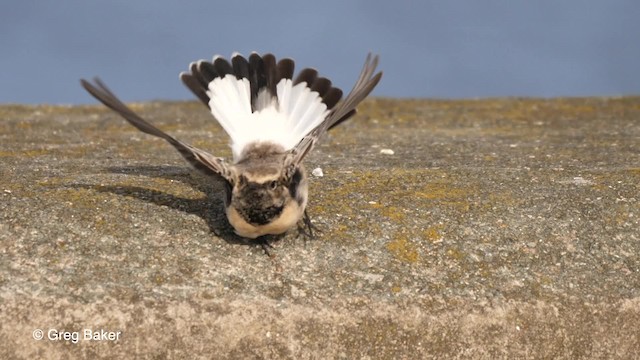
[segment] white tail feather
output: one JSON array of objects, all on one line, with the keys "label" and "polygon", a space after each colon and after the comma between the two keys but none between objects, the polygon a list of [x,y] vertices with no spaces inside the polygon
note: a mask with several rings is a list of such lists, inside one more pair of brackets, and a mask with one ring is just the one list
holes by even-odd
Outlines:
[{"label": "white tail feather", "polygon": [[258,141],[271,142],[281,145],[287,150],[294,148],[302,139],[325,119],[329,112],[318,93],[310,90],[304,82],[293,86],[291,79],[283,79],[276,85],[277,99],[272,104],[252,113],[250,104],[251,98],[249,81],[245,79],[238,79],[232,75],[228,75],[222,78],[216,78],[210,83],[207,93],[210,99],[209,106],[213,115],[231,138],[231,145],[234,161],[240,160],[244,149],[247,145]]}]

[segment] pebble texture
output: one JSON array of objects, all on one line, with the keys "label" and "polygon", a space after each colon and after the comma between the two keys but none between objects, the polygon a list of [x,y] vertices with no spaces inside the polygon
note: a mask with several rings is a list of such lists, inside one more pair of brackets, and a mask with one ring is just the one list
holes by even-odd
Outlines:
[{"label": "pebble texture", "polygon": [[[139,132],[103,107],[0,106],[0,358],[147,358],[151,359],[204,358],[378,359],[423,358],[493,359],[498,358],[589,358],[630,359],[640,352],[640,97],[571,99],[501,99],[450,101],[370,99],[362,105],[359,116],[333,130],[306,160],[307,169],[322,168],[324,177],[310,176],[310,215],[321,232],[315,240],[298,239],[294,230],[275,243],[270,258],[261,248],[234,235],[225,218],[221,198],[222,184],[193,172],[167,143]],[[134,103],[133,108],[165,131],[219,156],[230,156],[226,136],[201,103]]]}]

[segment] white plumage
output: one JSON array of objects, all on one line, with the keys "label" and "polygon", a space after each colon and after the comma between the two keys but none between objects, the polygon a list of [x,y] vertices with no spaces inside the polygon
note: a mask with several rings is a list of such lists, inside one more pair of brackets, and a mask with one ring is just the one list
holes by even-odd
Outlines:
[{"label": "white plumage", "polygon": [[254,106],[257,110],[252,113],[250,84],[247,78],[238,79],[232,74],[228,74],[222,78],[218,77],[209,83],[207,93],[210,99],[208,104],[213,115],[231,138],[231,145],[234,161],[240,160],[244,148],[248,145],[255,142],[271,142],[283,146],[285,150],[293,149],[303,138],[323,121],[329,113],[318,92],[310,90],[308,83],[302,82],[294,86],[292,80],[284,78],[279,81],[276,86],[277,98],[273,98],[266,89],[262,89],[257,98],[256,102],[271,101],[265,106]]}]

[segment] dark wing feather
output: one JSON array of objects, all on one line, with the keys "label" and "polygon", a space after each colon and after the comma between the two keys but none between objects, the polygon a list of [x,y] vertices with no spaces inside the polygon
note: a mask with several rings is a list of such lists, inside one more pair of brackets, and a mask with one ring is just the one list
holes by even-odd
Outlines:
[{"label": "dark wing feather", "polygon": [[283,79],[292,79],[295,67],[295,63],[292,59],[288,58],[284,58],[279,60],[277,64],[277,82]]},{"label": "dark wing feather", "polygon": [[[233,74],[233,68],[229,62],[224,58],[220,56],[218,56],[214,58],[213,63],[213,67],[217,73],[217,77],[223,77],[228,74]],[[205,61],[200,62],[205,64]]]},{"label": "dark wing feather", "polygon": [[[275,56],[271,54],[260,55],[256,53],[252,53],[247,60],[239,54],[232,55],[231,64],[225,59],[218,56],[214,58],[213,62],[202,60],[192,63],[190,67],[190,72],[184,72],[179,75],[182,81],[208,108],[210,99],[207,93],[210,84],[216,77],[223,77],[228,74],[234,74],[237,79],[247,78],[250,84],[251,101],[252,111],[258,110],[271,103],[267,97],[261,97],[262,102],[258,103],[259,93],[266,88],[271,96],[277,96],[277,84],[283,79],[292,79],[294,86],[303,82],[313,91],[317,91],[328,110],[333,110],[344,94],[340,88],[333,87],[331,81],[326,78],[318,76],[318,72],[311,68],[305,68],[294,78],[295,63],[292,59],[284,58],[276,62]],[[331,129],[355,114],[355,110],[351,109],[338,118],[332,120],[327,130]]]},{"label": "dark wing feather", "polygon": [[332,109],[339,101],[342,97],[343,93],[341,89],[335,87],[331,87],[324,95],[322,99],[322,100],[326,105],[328,109]]},{"label": "dark wing feather", "polygon": [[276,84],[277,86],[277,66],[275,56],[271,54],[266,54],[262,56],[264,68],[266,84],[265,85],[268,90],[272,96],[277,97]]},{"label": "dark wing feather", "polygon": [[95,78],[93,84],[81,78],[81,84],[89,93],[106,106],[115,111],[136,128],[145,133],[164,139],[177,149],[180,153],[191,165],[209,175],[218,175],[230,182],[232,181],[231,174],[223,159],[215,157],[208,153],[182,142],[160,130],[139,116],[117,98],[106,86],[99,78]]},{"label": "dark wing feather", "polygon": [[327,130],[345,120],[354,114],[357,105],[364,100],[378,83],[382,76],[382,72],[374,73],[378,64],[378,56],[374,56],[370,53],[367,57],[365,63],[358,79],[351,91],[344,100],[335,106],[325,120],[306,136],[305,136],[295,148],[291,150],[291,160],[292,164],[299,164],[306,155],[313,147],[318,140]]},{"label": "dark wing feather", "polygon": [[248,78],[249,78],[249,63],[243,56],[237,55],[232,58],[232,61],[233,69],[237,79]]},{"label": "dark wing feather", "polygon": [[332,85],[331,81],[326,78],[322,77],[319,77],[315,79],[315,80],[311,85],[311,91],[317,91],[322,98],[331,88],[331,84]]},{"label": "dark wing feather", "polygon": [[218,72],[213,64],[205,61],[198,61],[196,69],[197,69],[197,73],[204,87],[208,89],[208,84],[217,77],[220,76]]},{"label": "dark wing feather", "polygon": [[201,83],[198,79],[197,76],[192,73],[182,72],[180,76],[181,81],[187,86],[198,99],[208,106],[209,97],[206,93],[206,87],[203,87]]},{"label": "dark wing feather", "polygon": [[256,110],[255,106],[257,101],[260,90],[265,87],[267,83],[267,79],[265,71],[265,67],[264,62],[261,56],[254,52],[250,55],[249,60],[249,77],[251,97],[251,101],[252,111]]},{"label": "dark wing feather", "polygon": [[303,82],[304,82],[310,87],[316,79],[318,74],[317,70],[316,70],[312,68],[306,68],[301,71],[293,82],[294,86]]}]

